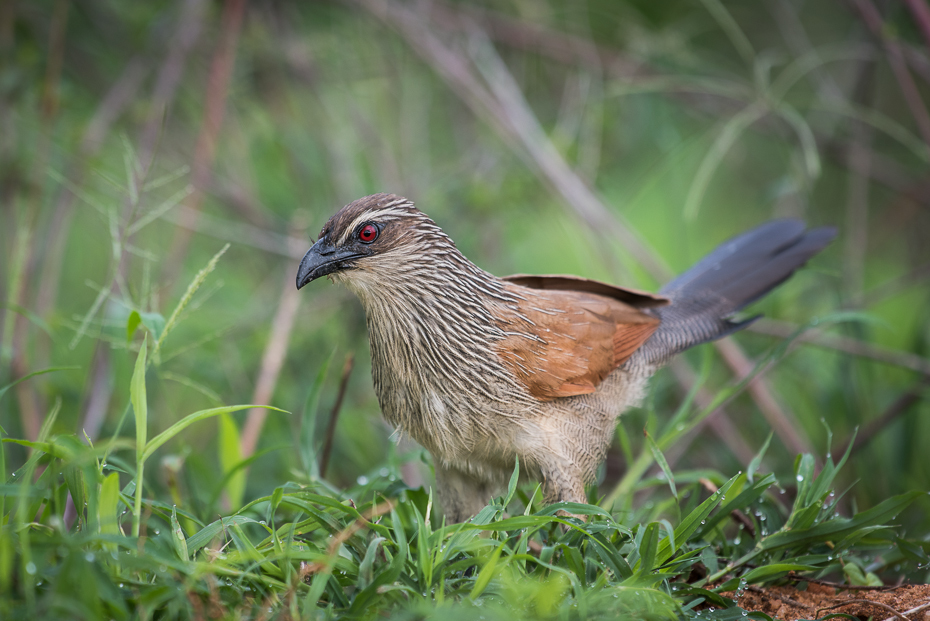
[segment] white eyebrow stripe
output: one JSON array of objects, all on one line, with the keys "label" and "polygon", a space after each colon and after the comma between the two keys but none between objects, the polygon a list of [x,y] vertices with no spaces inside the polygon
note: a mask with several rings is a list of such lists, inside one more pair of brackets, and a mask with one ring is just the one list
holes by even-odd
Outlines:
[{"label": "white eyebrow stripe", "polygon": [[398,199],[387,204],[382,207],[386,208],[390,208],[395,207],[399,205],[403,205],[407,207],[411,207],[413,206],[412,202],[408,199],[404,198],[398,198]]},{"label": "white eyebrow stripe", "polygon": [[[407,209],[398,209],[390,208],[374,211],[368,210],[359,215],[350,225],[345,228],[338,242],[339,245],[346,243],[349,237],[358,225],[368,220],[375,220],[379,221],[386,220],[392,220],[408,214]],[[410,202],[402,201],[401,204],[409,205]]]}]

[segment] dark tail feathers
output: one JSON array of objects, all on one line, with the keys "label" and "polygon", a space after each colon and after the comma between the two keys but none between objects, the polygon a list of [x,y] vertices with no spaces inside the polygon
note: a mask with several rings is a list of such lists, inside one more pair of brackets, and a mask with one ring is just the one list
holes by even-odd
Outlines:
[{"label": "dark tail feathers", "polygon": [[667,284],[660,292],[673,300],[670,306],[654,309],[662,320],[661,326],[641,350],[648,362],[661,364],[673,355],[692,346],[728,335],[746,326],[758,317],[740,322],[731,322],[727,318],[763,296],[790,277],[794,272],[833,240],[837,231],[831,227],[805,230],[805,224],[798,220],[775,220],[762,225],[722,244],[690,269]]}]

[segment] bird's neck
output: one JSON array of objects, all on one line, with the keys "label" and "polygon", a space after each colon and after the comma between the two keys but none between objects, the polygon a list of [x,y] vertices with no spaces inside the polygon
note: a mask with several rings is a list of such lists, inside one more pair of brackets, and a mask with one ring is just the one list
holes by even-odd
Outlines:
[{"label": "bird's neck", "polygon": [[[444,417],[442,413],[466,410],[481,411],[501,402],[506,393],[512,401],[520,391],[495,354],[492,345],[505,337],[495,312],[518,301],[503,282],[472,264],[452,246],[448,251],[392,262],[390,270],[367,269],[355,270],[344,279],[345,284],[356,293],[365,309],[369,332],[375,388],[385,415],[389,421],[411,432],[419,441],[429,444],[444,433],[424,430],[426,425],[461,425]],[[453,402],[465,407],[446,407]]]},{"label": "bird's neck", "polygon": [[453,246],[444,253],[411,253],[393,262],[389,269],[369,266],[356,271],[344,282],[358,297],[365,309],[372,337],[395,338],[426,347],[438,340],[459,347],[488,347],[498,334],[491,307],[516,301],[497,278],[474,265]]}]

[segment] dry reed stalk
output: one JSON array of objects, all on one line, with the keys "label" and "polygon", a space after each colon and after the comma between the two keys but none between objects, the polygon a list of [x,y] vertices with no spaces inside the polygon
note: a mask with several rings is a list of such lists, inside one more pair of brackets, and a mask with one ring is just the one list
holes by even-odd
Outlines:
[{"label": "dry reed stalk", "polygon": [[901,44],[889,36],[880,12],[871,0],[851,0],[864,22],[875,38],[879,40],[885,49],[887,60],[897,82],[902,95],[917,125],[921,136],[928,147],[930,147],[930,116],[907,66]]},{"label": "dry reed stalk", "polygon": [[325,479],[325,477],[334,441],[335,431],[338,418],[347,388],[349,379],[354,366],[354,356],[351,352],[346,357],[341,376],[337,397],[332,408],[330,417],[321,454],[319,466],[320,476]]},{"label": "dry reed stalk", "polygon": [[[287,351],[292,330],[300,303],[300,298],[294,285],[292,271],[289,265],[286,272],[277,310],[271,322],[271,332],[263,354],[258,377],[251,402],[259,405],[270,404]],[[240,441],[242,458],[246,459],[254,453],[267,415],[267,410],[259,408],[249,410]]]},{"label": "dry reed stalk", "polygon": [[[45,247],[35,243],[38,217],[41,210],[43,179],[46,174],[55,122],[60,106],[59,89],[62,69],[64,60],[69,4],[68,0],[57,0],[53,8],[49,32],[47,60],[40,99],[41,113],[41,125],[39,137],[31,167],[31,179],[28,186],[26,202],[28,206],[22,216],[16,240],[18,245],[13,254],[20,253],[24,260],[16,265],[19,273],[14,275],[8,305],[28,307],[36,280],[33,276]],[[41,427],[45,405],[33,382],[21,382],[13,389],[20,404],[20,418],[25,439],[35,440]],[[31,331],[25,315],[16,314],[11,321],[4,322],[7,327],[12,327],[12,334],[5,334],[3,338],[10,343],[12,359],[10,367],[14,375],[22,376],[33,370],[30,355],[28,338]]]},{"label": "dry reed stalk", "polygon": [[[277,310],[270,324],[271,330],[263,355],[251,403],[259,405],[270,404],[289,345],[290,338],[300,304],[299,292],[294,285],[292,266],[288,264],[285,274]],[[268,411],[259,407],[249,410],[240,440],[241,456],[244,460],[254,454]],[[300,228],[302,213],[295,217],[292,230]],[[292,249],[302,242],[295,236],[291,244]]]},{"label": "dry reed stalk", "polygon": [[246,6],[246,0],[225,0],[221,17],[220,38],[211,63],[206,89],[203,121],[196,142],[192,165],[192,178],[194,191],[188,199],[184,225],[177,227],[162,277],[163,282],[171,283],[176,280],[187,253],[192,235],[192,223],[196,220],[208,189],[227,100],[236,54],[236,49]]}]

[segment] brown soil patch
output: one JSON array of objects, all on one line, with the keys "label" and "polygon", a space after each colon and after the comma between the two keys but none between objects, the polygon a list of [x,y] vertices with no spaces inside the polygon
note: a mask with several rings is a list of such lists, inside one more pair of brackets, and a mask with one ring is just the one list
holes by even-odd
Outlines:
[{"label": "brown soil patch", "polygon": [[[781,586],[762,588],[749,587],[737,601],[738,605],[747,611],[761,611],[776,619],[788,621],[817,619],[833,613],[845,613],[863,620],[871,618],[877,621],[930,621],[930,585],[910,585],[884,590],[839,590],[833,587],[810,583],[805,591],[801,591],[792,586]],[[726,597],[736,598],[734,593],[726,593]]]}]

